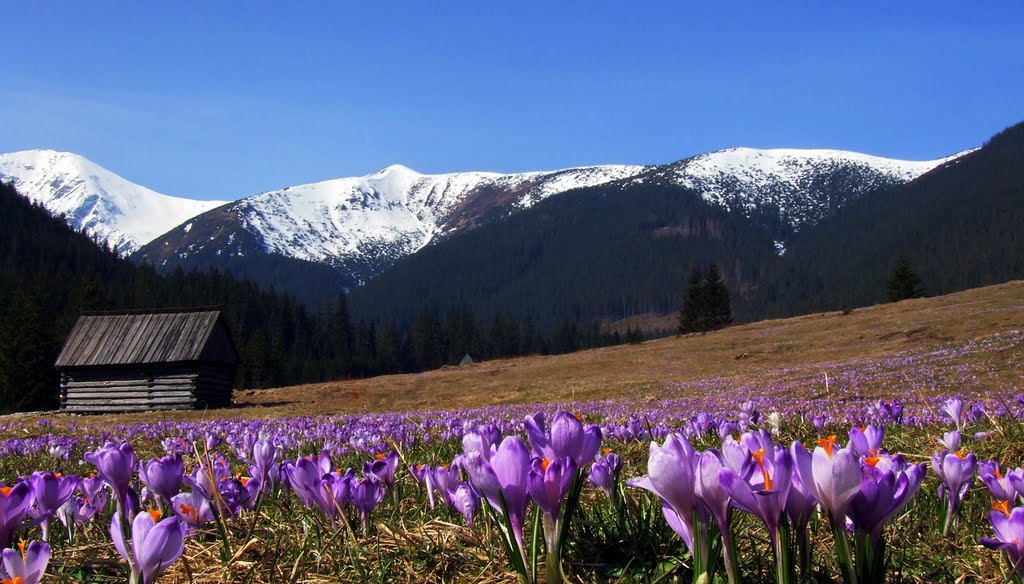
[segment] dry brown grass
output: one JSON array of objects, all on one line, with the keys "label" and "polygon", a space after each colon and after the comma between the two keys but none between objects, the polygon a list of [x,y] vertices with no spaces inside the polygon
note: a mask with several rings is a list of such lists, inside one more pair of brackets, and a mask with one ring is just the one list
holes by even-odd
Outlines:
[{"label": "dry brown grass", "polygon": [[[115,416],[116,422],[151,419],[193,419],[212,416],[271,417],[286,415],[436,410],[499,404],[601,399],[630,396],[656,397],[666,384],[724,377],[739,386],[769,375],[785,382],[785,369],[900,354],[920,352],[963,343],[1010,330],[1024,330],[1024,280],[933,298],[919,299],[858,309],[848,314],[832,312],[734,326],[717,332],[665,338],[638,344],[595,349],[564,355],[493,360],[462,367],[448,367],[428,372],[236,392],[237,408],[212,412],[184,412]],[[966,359],[994,359],[984,364],[994,383],[1020,384],[1021,369],[996,354]],[[103,424],[108,416],[90,418],[90,422]]]}]

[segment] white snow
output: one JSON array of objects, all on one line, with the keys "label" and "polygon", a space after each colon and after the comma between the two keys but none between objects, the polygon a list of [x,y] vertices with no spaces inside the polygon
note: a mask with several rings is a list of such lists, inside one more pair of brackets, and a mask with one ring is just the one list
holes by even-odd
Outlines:
[{"label": "white snow", "polygon": [[964,153],[941,159],[922,161],[905,161],[840,150],[816,149],[769,149],[731,148],[696,156],[674,164],[668,178],[682,186],[698,191],[706,201],[729,208],[750,211],[766,205],[776,206],[783,218],[793,225],[820,218],[831,202],[812,199],[818,190],[826,190],[814,183],[830,170],[861,171],[871,175],[857,183],[858,195],[880,186],[907,182],[945,162],[960,156]]},{"label": "white snow", "polygon": [[196,215],[222,205],[225,201],[206,201],[168,196],[133,183],[76,154],[49,150],[31,150],[0,155],[0,180],[12,182],[20,193],[41,204],[55,215],[64,214],[69,224],[76,229],[83,229],[92,236],[107,240],[119,253],[129,253]]},{"label": "white snow", "polygon": [[547,197],[570,189],[596,185],[631,176],[645,170],[640,166],[601,166],[516,174],[472,172],[431,175],[420,174],[402,165],[392,165],[378,172],[360,177],[342,178],[262,193],[239,201],[237,207],[247,227],[263,236],[267,250],[307,260],[334,262],[343,258],[391,256],[395,258],[416,252],[439,234],[444,223],[461,202],[486,188],[519,191],[514,204],[519,207],[527,207]]}]

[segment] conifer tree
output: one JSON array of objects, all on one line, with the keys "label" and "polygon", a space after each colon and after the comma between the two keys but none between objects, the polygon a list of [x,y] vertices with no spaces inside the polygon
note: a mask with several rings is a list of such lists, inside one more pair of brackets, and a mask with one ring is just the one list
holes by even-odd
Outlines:
[{"label": "conifer tree", "polygon": [[705,312],[705,296],[702,284],[704,280],[698,267],[694,264],[691,268],[687,290],[684,294],[680,310],[677,334],[683,334],[705,330],[702,325]]},{"label": "conifer tree", "polygon": [[728,289],[721,277],[716,265],[712,263],[705,278],[705,292],[707,296],[707,317],[709,330],[720,328],[732,323],[732,316],[731,303]]},{"label": "conifer tree", "polygon": [[925,297],[925,293],[921,279],[911,266],[905,254],[900,252],[890,271],[888,283],[888,301],[893,302],[913,298]]},{"label": "conifer tree", "polygon": [[732,322],[731,303],[728,290],[716,266],[712,263],[706,275],[702,278],[699,268],[695,266],[691,269],[688,287],[684,295],[679,317],[678,334],[694,332],[705,332],[722,327]]}]

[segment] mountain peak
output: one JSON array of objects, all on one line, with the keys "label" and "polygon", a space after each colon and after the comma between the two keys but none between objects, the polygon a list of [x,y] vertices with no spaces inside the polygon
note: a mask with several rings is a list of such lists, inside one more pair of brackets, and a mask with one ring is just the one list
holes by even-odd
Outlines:
[{"label": "mountain peak", "polygon": [[129,253],[191,217],[221,205],[224,201],[204,201],[168,196],[133,183],[78,154],[45,149],[0,154],[0,180],[12,183],[23,196],[43,205],[55,215],[63,215],[71,226],[109,243],[120,253]]},{"label": "mountain peak", "polygon": [[413,176],[418,177],[424,175],[404,165],[396,163],[379,170],[371,175],[375,177],[389,175],[398,175]]}]

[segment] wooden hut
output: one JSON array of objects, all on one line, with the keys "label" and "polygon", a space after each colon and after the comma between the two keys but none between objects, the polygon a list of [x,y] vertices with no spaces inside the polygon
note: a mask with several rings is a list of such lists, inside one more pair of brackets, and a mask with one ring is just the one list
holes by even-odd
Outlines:
[{"label": "wooden hut", "polygon": [[231,402],[233,380],[238,362],[238,354],[219,309],[208,308],[89,313],[80,317],[62,348],[55,364],[61,375],[60,408],[69,412],[92,413],[184,409],[228,406]]}]

